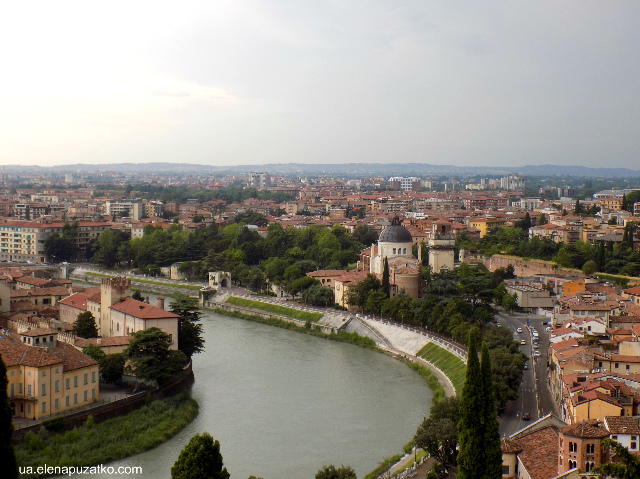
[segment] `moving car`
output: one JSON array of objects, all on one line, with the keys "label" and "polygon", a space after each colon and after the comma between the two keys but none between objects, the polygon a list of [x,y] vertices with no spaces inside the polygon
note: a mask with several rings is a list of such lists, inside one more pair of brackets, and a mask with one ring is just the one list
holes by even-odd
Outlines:
[{"label": "moving car", "polygon": [[520,341],[521,346],[522,345],[526,345],[526,341],[524,339]]},{"label": "moving car", "polygon": [[531,417],[530,413],[523,413],[522,418],[523,420],[528,421],[532,418]]},{"label": "moving car", "polygon": [[521,327],[518,327],[516,331],[518,332],[516,333],[522,333],[523,331]]},{"label": "moving car", "polygon": [[528,370],[528,363],[525,363],[524,365],[524,369],[527,370]]}]

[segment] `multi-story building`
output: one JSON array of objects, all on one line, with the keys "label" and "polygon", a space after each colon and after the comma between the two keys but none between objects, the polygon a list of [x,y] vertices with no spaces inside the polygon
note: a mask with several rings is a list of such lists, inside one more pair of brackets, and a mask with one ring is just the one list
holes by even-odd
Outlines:
[{"label": "multi-story building", "polygon": [[421,187],[421,182],[419,178],[415,177],[390,177],[389,180],[389,186],[390,190],[413,191],[418,191]]},{"label": "multi-story building", "polygon": [[497,209],[506,208],[508,203],[506,198],[502,197],[490,196],[475,196],[463,199],[464,203],[465,209],[469,211],[478,210],[493,210]]},{"label": "multi-story building", "polygon": [[271,179],[269,173],[265,172],[252,172],[249,176],[249,186],[257,189],[261,189],[268,188],[271,184]]},{"label": "multi-story building", "polygon": [[501,188],[510,191],[524,191],[526,187],[526,179],[518,175],[513,174],[509,174],[501,179]]},{"label": "multi-story building", "polygon": [[50,329],[38,328],[17,333],[5,331],[0,332],[0,354],[6,365],[8,384],[7,391],[14,416],[37,419],[96,402],[99,398],[98,362],[79,351],[71,345],[58,341],[57,332]]},{"label": "multi-story building", "polygon": [[[7,221],[0,224],[0,260],[7,261],[42,263],[56,258],[46,258],[44,246],[45,239],[53,233],[63,234],[64,223],[60,222],[50,223],[41,223],[25,221]],[[75,241],[80,253],[85,253],[88,245],[98,237],[101,232],[110,227],[110,223],[104,222],[78,222],[78,233]]]},{"label": "multi-story building", "polygon": [[136,199],[132,200],[107,200],[105,203],[105,214],[117,217],[128,217],[135,221],[137,221],[141,219],[144,213],[144,205],[142,199]]}]

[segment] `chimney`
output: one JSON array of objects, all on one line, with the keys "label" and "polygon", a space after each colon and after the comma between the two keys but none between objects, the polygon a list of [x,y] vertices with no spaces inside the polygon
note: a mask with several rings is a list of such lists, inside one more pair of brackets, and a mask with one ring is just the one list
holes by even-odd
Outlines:
[{"label": "chimney", "polygon": [[164,310],[164,297],[158,297],[157,300],[157,307],[160,309]]},{"label": "chimney", "polygon": [[145,301],[148,305],[150,303],[149,298],[149,296],[146,296]]}]

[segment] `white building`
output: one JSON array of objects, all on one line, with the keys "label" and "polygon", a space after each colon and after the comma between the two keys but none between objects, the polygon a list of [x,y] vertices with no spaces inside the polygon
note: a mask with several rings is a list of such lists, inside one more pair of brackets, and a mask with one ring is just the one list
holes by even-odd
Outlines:
[{"label": "white building", "polygon": [[107,200],[105,204],[105,210],[106,214],[116,217],[128,217],[135,221],[137,221],[141,219],[144,213],[144,205],[142,199],[135,199],[133,200]]},{"label": "white building", "polygon": [[249,186],[258,189],[263,189],[271,186],[271,181],[269,173],[265,172],[252,172],[249,176]]}]

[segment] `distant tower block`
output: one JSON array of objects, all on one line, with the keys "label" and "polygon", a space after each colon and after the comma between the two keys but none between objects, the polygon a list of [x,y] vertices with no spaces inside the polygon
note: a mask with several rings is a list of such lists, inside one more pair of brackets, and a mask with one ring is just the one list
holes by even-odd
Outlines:
[{"label": "distant tower block", "polygon": [[130,297],[131,293],[131,280],[120,276],[112,278],[103,278],[101,281],[101,300],[99,324],[99,335],[103,337],[107,337],[111,336],[110,313],[110,307],[116,303],[122,298]]},{"label": "distant tower block", "polygon": [[432,272],[439,273],[443,270],[454,270],[454,264],[455,237],[452,231],[451,224],[446,222],[437,222],[432,225],[432,230],[428,241],[429,251],[429,265]]}]

